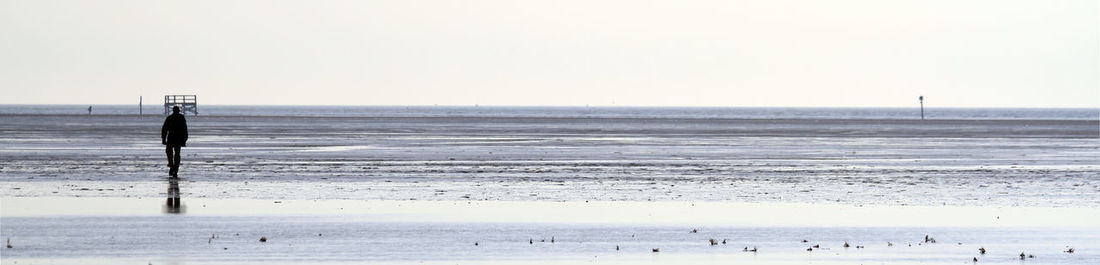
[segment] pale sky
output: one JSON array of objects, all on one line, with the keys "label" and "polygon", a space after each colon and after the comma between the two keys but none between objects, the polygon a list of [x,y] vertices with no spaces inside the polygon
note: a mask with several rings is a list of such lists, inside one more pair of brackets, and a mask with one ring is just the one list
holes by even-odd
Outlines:
[{"label": "pale sky", "polygon": [[198,94],[200,104],[267,105],[424,105],[765,106],[914,107],[920,94],[929,107],[1100,107],[1100,0],[1011,1],[1007,0],[819,1],[815,0],[763,1],[568,1],[463,0],[447,1],[320,1],[256,0],[238,1],[0,0],[0,104],[136,104],[140,95],[154,104],[165,94]]}]

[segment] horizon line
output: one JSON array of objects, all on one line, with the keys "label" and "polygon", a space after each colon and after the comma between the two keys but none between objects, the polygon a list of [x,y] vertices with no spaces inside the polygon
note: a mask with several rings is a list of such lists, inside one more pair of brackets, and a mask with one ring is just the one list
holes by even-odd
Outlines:
[{"label": "horizon line", "polygon": [[[258,106],[281,107],[455,107],[520,108],[524,107],[537,108],[572,108],[577,107],[600,108],[869,108],[894,108],[898,109],[913,108],[921,108],[921,105],[907,106],[763,106],[754,106],[748,105],[744,106],[714,105],[507,105],[485,104],[464,104],[460,105],[450,104],[412,104],[408,105],[392,104],[364,105],[332,104],[200,104],[206,106]],[[979,106],[923,106],[927,109],[1100,109],[1100,106],[1092,107],[1037,107],[1031,106],[1027,107]],[[64,103],[0,103],[0,105],[22,105],[27,106],[31,105],[50,106],[132,106],[138,104],[96,103],[90,104]],[[162,106],[162,103],[154,103],[149,106]]]}]

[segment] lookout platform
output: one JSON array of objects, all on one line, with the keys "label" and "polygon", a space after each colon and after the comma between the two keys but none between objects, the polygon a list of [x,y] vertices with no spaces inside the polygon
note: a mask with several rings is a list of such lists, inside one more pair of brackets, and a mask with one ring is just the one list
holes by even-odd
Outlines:
[{"label": "lookout platform", "polygon": [[164,95],[164,115],[170,114],[173,106],[179,106],[181,110],[181,113],[191,113],[197,115],[197,95]]}]

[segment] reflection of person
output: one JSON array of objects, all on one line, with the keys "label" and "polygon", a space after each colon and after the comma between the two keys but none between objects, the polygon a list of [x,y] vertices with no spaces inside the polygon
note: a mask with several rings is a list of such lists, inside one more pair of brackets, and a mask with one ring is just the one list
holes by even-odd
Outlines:
[{"label": "reflection of person", "polygon": [[173,177],[177,177],[177,173],[180,165],[180,155],[181,147],[186,146],[186,142],[188,137],[186,121],[177,105],[173,109],[173,113],[166,118],[162,126],[162,142],[166,147],[166,152],[168,160],[168,166],[170,167],[169,174]]},{"label": "reflection of person", "polygon": [[175,214],[182,213],[181,204],[181,198],[180,194],[178,178],[168,178],[169,184],[167,195],[167,199],[165,211],[167,213],[173,213]]}]

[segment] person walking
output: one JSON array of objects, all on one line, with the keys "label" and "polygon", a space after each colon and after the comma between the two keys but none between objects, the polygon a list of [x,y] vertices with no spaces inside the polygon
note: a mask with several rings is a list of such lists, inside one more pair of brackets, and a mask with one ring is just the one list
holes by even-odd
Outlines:
[{"label": "person walking", "polygon": [[168,161],[169,173],[170,177],[179,177],[177,175],[180,163],[180,155],[181,147],[185,147],[188,136],[187,127],[185,117],[180,112],[180,108],[176,105],[173,109],[173,113],[166,118],[162,126],[162,144],[166,146],[166,153]]}]

